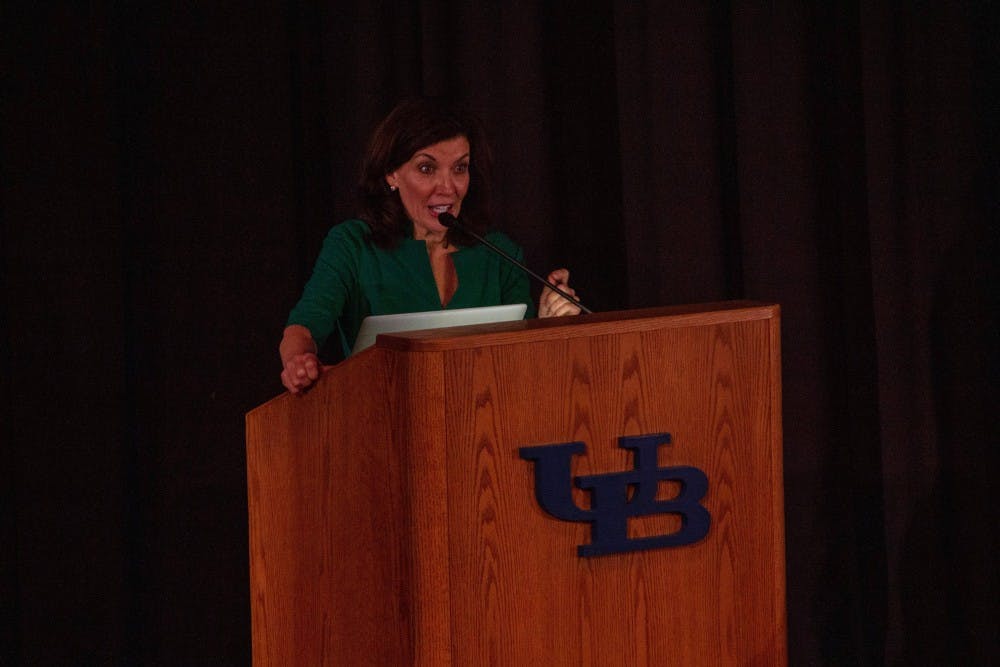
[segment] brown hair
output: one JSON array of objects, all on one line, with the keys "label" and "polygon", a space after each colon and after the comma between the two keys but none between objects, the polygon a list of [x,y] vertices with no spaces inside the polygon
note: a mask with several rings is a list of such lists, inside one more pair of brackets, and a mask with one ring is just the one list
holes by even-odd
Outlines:
[{"label": "brown hair", "polygon": [[[442,99],[418,97],[406,99],[399,103],[377,127],[370,140],[362,162],[359,183],[359,217],[370,226],[373,241],[381,247],[392,247],[410,233],[411,224],[398,194],[391,191],[384,177],[405,163],[422,148],[459,136],[464,136],[470,144],[470,184],[462,204],[462,222],[482,235],[489,226],[489,193],[492,159],[483,129],[477,119],[460,107]],[[450,228],[445,240],[467,246],[471,240],[459,230]]]}]

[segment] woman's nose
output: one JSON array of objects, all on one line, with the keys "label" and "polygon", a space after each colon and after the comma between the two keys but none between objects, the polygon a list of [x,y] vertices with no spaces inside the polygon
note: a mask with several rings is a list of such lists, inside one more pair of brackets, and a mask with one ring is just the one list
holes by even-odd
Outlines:
[{"label": "woman's nose", "polygon": [[439,171],[439,177],[437,180],[437,187],[439,192],[448,193],[454,193],[456,190],[456,186],[454,176],[446,170]]}]

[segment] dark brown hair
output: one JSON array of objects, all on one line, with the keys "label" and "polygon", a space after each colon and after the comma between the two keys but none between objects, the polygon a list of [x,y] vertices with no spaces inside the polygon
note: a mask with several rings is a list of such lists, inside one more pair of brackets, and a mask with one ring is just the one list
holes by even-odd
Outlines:
[{"label": "dark brown hair", "polygon": [[[489,211],[489,194],[492,159],[482,126],[475,117],[457,105],[439,98],[418,97],[406,99],[399,103],[379,125],[372,135],[362,162],[359,186],[359,217],[370,226],[373,241],[381,247],[392,247],[411,232],[411,224],[398,193],[390,191],[385,177],[411,159],[420,149],[459,136],[464,136],[470,144],[469,188],[462,202],[461,217],[463,223],[481,234],[490,226]],[[447,242],[467,245],[472,240],[455,228],[450,228],[446,238]]]}]

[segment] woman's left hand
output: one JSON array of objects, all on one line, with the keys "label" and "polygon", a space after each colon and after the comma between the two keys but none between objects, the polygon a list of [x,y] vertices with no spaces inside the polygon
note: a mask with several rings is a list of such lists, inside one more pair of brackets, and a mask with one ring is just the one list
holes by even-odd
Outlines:
[{"label": "woman's left hand", "polygon": [[[560,295],[551,289],[545,287],[539,299],[538,315],[541,318],[580,314],[581,310],[579,306]],[[551,272],[547,278],[550,283],[554,284],[569,295],[576,297],[575,290],[569,287],[569,269],[561,268]]]}]

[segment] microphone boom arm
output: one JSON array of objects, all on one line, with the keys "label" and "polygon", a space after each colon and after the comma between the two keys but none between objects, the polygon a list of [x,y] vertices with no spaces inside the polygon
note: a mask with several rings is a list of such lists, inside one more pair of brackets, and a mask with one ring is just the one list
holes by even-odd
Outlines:
[{"label": "microphone boom arm", "polygon": [[540,276],[516,259],[460,222],[451,213],[443,213],[438,216],[439,222],[446,227],[455,226],[474,238],[508,261],[513,264],[532,277],[567,300],[579,307],[583,312],[591,315],[593,311],[586,307],[582,302]]}]

